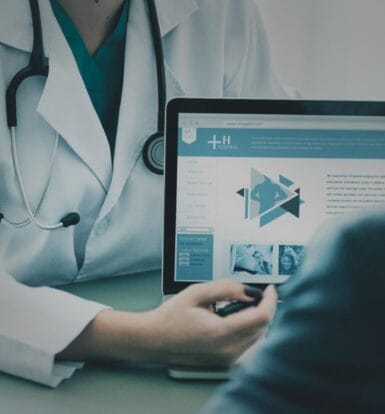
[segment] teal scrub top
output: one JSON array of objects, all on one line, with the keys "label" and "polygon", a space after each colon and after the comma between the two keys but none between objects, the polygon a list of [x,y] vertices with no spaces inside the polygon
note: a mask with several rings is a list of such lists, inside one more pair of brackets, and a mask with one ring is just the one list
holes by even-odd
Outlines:
[{"label": "teal scrub top", "polygon": [[57,0],[51,0],[52,9],[56,18],[71,49],[93,105],[104,129],[111,148],[111,153],[114,153],[123,81],[123,77],[125,53],[125,44],[129,11],[129,0],[126,0],[121,10],[119,19],[111,34],[106,38],[97,50],[94,55],[90,55],[80,34],[69,16]]}]

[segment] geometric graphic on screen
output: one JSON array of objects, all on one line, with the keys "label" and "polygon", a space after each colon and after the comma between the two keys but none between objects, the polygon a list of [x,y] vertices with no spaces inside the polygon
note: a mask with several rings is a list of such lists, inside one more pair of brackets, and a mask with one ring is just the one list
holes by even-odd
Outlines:
[{"label": "geometric graphic on screen", "polygon": [[293,190],[294,182],[282,175],[279,175],[278,182],[258,171],[252,168],[250,172],[250,187],[241,189],[236,193],[244,198],[244,215],[245,219],[252,220],[258,218],[260,227],[267,225],[285,214],[291,214],[299,219],[300,215],[300,206],[303,202],[300,197],[300,188]]}]

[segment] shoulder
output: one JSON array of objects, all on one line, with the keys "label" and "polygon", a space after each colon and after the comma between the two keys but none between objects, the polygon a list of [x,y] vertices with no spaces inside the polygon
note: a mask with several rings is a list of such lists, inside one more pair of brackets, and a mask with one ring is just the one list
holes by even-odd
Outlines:
[{"label": "shoulder", "polygon": [[255,0],[156,0],[161,27],[168,29],[178,26],[176,23],[181,23],[182,26],[188,26],[191,24],[196,27],[199,23],[203,23],[210,28],[221,31],[224,27],[228,30],[242,31],[247,32],[251,31],[256,32],[262,30],[263,26],[262,20]]},{"label": "shoulder", "polygon": [[255,0],[195,0],[200,9],[205,10],[210,10],[214,13],[224,9],[228,12],[230,11],[237,12],[239,15],[250,16],[250,12],[254,13],[257,9],[257,5]]},{"label": "shoulder", "polygon": [[385,282],[382,270],[385,251],[385,205],[382,208],[359,214],[343,222],[340,227],[338,239],[341,246],[348,249],[352,264],[352,272],[357,275],[357,280],[361,283],[368,285],[368,277],[373,283],[377,282],[385,287]]},{"label": "shoulder", "polygon": [[213,27],[217,26],[222,21],[228,31],[246,34],[263,32],[263,23],[255,0],[197,0],[197,4],[199,8],[197,15],[201,15],[202,17],[209,18]]},{"label": "shoulder", "polygon": [[320,244],[328,245],[334,248],[349,248],[351,253],[355,253],[359,256],[363,256],[368,249],[372,255],[379,250],[382,252],[385,240],[385,205],[381,208],[368,210],[354,214],[349,214],[335,220],[331,220],[320,230],[318,235],[314,242],[309,247],[309,255],[312,254],[311,250],[315,250]]},{"label": "shoulder", "polygon": [[250,97],[275,96],[281,96],[282,92],[271,67],[268,41],[262,21],[259,15],[256,3],[252,0],[158,0],[160,23],[165,28],[173,28],[173,30],[165,30],[164,45],[165,59],[185,93],[192,96],[246,96]]},{"label": "shoulder", "polygon": [[[317,289],[317,295],[322,292],[325,298],[336,295],[336,299],[341,298],[347,299],[349,294],[357,298],[359,294],[369,302],[371,297],[377,294],[372,288],[373,284],[385,287],[385,279],[382,274],[385,240],[385,207],[356,214],[351,214],[331,220],[322,225],[311,243],[307,247],[305,260],[298,274],[289,282],[282,286],[281,291],[283,297],[297,296]],[[330,291],[330,286],[334,287]]]},{"label": "shoulder", "polygon": [[[310,248],[306,267],[287,284],[289,294],[280,305],[266,338],[257,352],[238,371],[233,380],[222,388],[222,392],[213,399],[204,413],[237,412],[254,413],[277,412],[294,413],[313,412],[315,407],[319,408],[318,412],[334,412],[333,405],[345,413],[344,408],[365,406],[353,412],[370,412],[370,406],[384,406],[383,396],[378,393],[380,383],[375,379],[383,379],[385,361],[382,357],[385,341],[384,330],[380,329],[385,323],[385,315],[383,311],[383,293],[385,286],[382,265],[385,241],[385,208],[377,210],[343,217],[329,222],[318,235]],[[362,400],[363,393],[369,397]]]},{"label": "shoulder", "polygon": [[345,237],[351,238],[355,238],[359,237],[361,240],[362,235],[371,236],[369,235],[385,237],[385,205],[380,208],[373,210],[365,212],[346,218],[342,223],[342,229]]}]

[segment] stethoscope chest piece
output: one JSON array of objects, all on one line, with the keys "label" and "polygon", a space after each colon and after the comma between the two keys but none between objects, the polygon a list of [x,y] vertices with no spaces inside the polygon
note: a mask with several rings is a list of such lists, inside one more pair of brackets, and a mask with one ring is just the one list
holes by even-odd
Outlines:
[{"label": "stethoscope chest piece", "polygon": [[145,143],[143,150],[143,160],[147,168],[155,174],[162,175],[164,170],[164,137],[161,132],[157,132],[149,137]]}]

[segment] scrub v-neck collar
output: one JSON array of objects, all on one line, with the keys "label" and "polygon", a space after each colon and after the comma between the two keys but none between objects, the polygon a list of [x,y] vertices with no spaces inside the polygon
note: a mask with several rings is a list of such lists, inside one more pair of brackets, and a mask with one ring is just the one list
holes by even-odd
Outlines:
[{"label": "scrub v-neck collar", "polygon": [[94,108],[101,122],[109,142],[112,155],[114,152],[119,113],[123,80],[125,49],[125,44],[128,20],[129,8],[129,1],[126,0],[122,6],[118,20],[113,30],[102,43],[93,55],[90,54],[78,30],[62,6],[55,0],[51,0],[52,8],[56,18],[70,47]]}]

